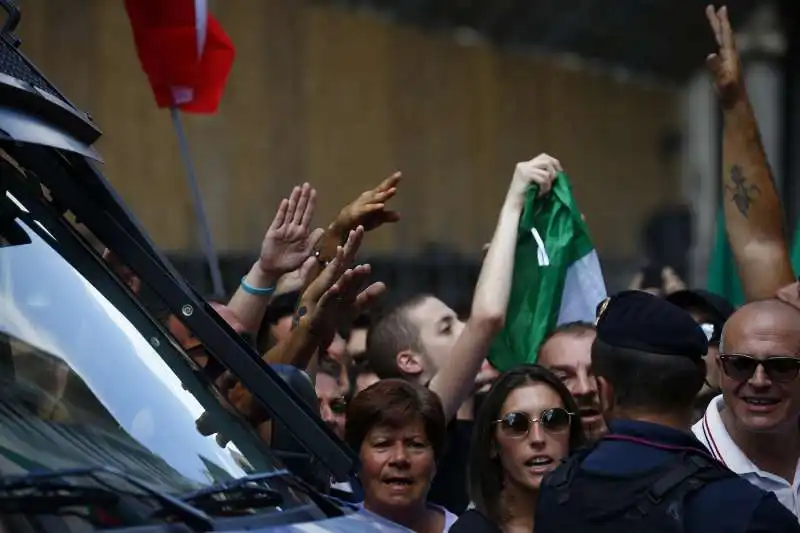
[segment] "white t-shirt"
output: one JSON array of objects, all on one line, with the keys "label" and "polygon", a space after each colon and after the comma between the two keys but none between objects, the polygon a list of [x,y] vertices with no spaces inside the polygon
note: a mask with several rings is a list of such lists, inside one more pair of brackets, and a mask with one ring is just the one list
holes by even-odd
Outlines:
[{"label": "white t-shirt", "polygon": [[445,517],[445,525],[444,523],[443,533],[447,533],[452,526],[454,524],[458,517],[443,507],[437,506],[432,504],[428,504],[429,507],[439,510],[444,513]]},{"label": "white t-shirt", "polygon": [[[448,533],[449,530],[456,521],[458,517],[443,507],[434,504],[428,503],[428,508],[437,510],[443,513],[445,519],[444,526],[441,533]],[[359,506],[363,508],[363,503],[360,503]]]},{"label": "white t-shirt", "polygon": [[774,493],[777,499],[788,509],[800,519],[800,462],[798,465],[792,485],[779,476],[759,469],[741,450],[734,442],[728,433],[721,419],[720,413],[724,406],[723,398],[720,394],[710,402],[704,415],[692,428],[693,432],[715,458],[724,464],[731,470],[754,485],[766,491]]}]

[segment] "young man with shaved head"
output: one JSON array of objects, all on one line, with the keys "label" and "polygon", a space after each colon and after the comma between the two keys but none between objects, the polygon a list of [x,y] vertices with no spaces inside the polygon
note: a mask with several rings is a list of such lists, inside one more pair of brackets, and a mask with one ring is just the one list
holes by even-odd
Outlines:
[{"label": "young man with shaved head", "polygon": [[702,419],[692,427],[693,432],[715,457],[735,472],[760,488],[775,493],[779,501],[800,518],[800,433],[800,320],[800,310],[778,299],[769,299],[748,303],[734,313],[723,328],[719,359],[721,396],[712,400]]}]

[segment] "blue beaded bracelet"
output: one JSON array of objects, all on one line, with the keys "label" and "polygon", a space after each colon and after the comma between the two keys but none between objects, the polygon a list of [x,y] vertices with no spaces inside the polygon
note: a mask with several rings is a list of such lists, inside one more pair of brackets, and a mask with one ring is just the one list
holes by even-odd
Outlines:
[{"label": "blue beaded bracelet", "polygon": [[265,288],[258,288],[251,285],[246,282],[246,276],[241,279],[240,284],[243,290],[248,293],[252,295],[259,296],[266,296],[272,294],[276,288],[274,286]]}]

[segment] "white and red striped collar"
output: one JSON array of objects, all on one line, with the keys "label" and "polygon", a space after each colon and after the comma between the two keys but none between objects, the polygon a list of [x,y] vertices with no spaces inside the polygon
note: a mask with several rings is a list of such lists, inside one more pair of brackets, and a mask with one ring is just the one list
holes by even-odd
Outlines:
[{"label": "white and red striped collar", "polygon": [[712,399],[709,403],[704,416],[692,427],[692,431],[714,457],[734,472],[740,475],[751,473],[761,474],[761,470],[752,463],[731,438],[721,419],[720,412],[725,408],[722,394]]}]

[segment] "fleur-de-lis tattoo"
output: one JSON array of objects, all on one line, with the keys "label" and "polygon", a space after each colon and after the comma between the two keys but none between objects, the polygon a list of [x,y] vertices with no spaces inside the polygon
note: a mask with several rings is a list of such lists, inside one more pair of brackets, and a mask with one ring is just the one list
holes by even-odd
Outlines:
[{"label": "fleur-de-lis tattoo", "polygon": [[725,186],[731,194],[731,198],[737,208],[744,217],[748,217],[749,210],[755,200],[755,196],[759,194],[760,190],[756,185],[748,183],[740,165],[733,165],[730,171],[730,178],[733,184]]}]

